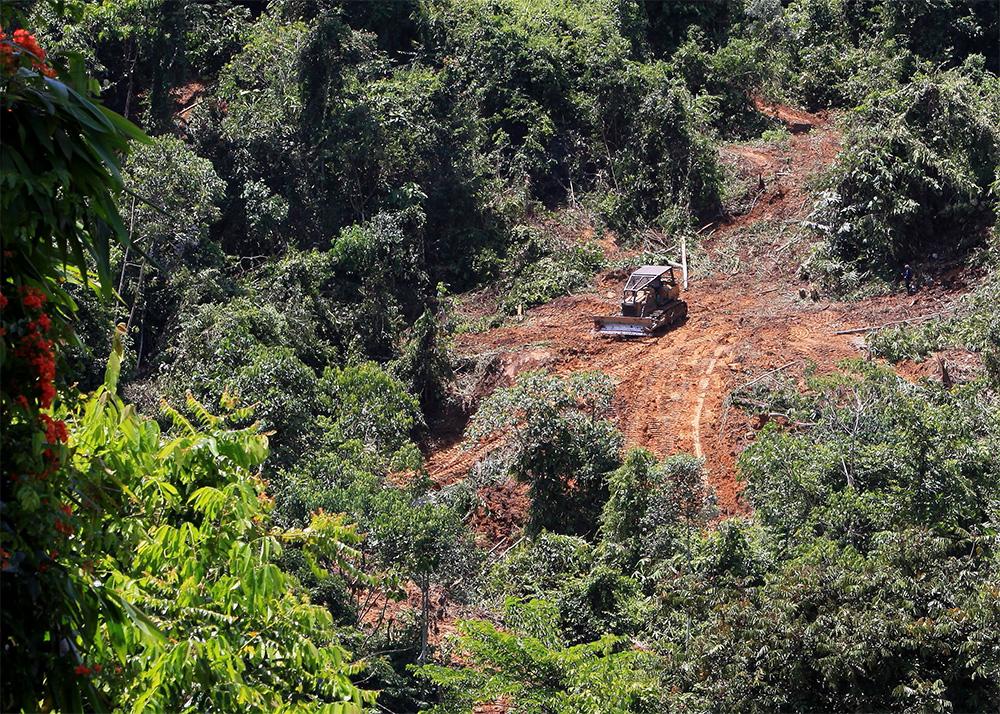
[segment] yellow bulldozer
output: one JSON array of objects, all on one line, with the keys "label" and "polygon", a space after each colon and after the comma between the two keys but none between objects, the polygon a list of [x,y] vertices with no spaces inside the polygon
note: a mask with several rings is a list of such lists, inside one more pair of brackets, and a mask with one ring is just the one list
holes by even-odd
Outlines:
[{"label": "yellow bulldozer", "polygon": [[680,299],[680,286],[673,271],[682,267],[671,263],[667,265],[646,265],[634,270],[627,280],[623,289],[620,314],[612,316],[593,316],[594,331],[597,335],[631,337],[649,336],[662,328],[679,323],[687,317],[687,303]]}]

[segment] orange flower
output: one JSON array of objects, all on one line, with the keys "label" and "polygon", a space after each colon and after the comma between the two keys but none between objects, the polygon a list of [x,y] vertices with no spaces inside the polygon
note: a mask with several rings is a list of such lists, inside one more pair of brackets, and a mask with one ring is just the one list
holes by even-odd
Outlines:
[{"label": "orange flower", "polygon": [[13,39],[14,43],[18,45],[24,50],[35,56],[38,61],[44,61],[46,54],[44,50],[39,46],[34,36],[25,29],[19,29],[14,31]]},{"label": "orange flower", "polygon": [[[14,30],[13,42],[20,51],[27,54],[31,59],[31,66],[42,74],[48,77],[56,77],[56,72],[45,63],[46,55],[45,49],[41,48],[33,34],[24,29]],[[14,56],[14,46],[6,41],[6,36],[0,31],[0,62],[8,72],[13,71],[17,65],[17,61]]]}]

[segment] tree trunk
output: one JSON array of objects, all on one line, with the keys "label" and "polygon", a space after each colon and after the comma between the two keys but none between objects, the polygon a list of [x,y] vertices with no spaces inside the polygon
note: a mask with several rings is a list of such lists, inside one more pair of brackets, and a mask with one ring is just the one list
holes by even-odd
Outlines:
[{"label": "tree trunk", "polygon": [[428,652],[429,614],[430,609],[429,590],[429,575],[423,575],[421,579],[421,649],[418,658],[418,663],[422,664],[425,662]]}]

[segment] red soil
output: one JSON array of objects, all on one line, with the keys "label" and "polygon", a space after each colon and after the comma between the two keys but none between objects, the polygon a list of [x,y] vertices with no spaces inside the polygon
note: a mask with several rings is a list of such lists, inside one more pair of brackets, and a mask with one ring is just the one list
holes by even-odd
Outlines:
[{"label": "red soil", "polygon": [[174,102],[175,108],[175,120],[185,126],[191,119],[193,109],[199,104],[205,93],[206,88],[203,83],[197,81],[193,81],[186,84],[175,88],[170,91],[170,95]]},{"label": "red soil", "polygon": [[783,122],[792,133],[801,133],[809,131],[818,125],[825,123],[826,117],[790,107],[770,102],[760,96],[752,98],[756,109],[763,114]]}]

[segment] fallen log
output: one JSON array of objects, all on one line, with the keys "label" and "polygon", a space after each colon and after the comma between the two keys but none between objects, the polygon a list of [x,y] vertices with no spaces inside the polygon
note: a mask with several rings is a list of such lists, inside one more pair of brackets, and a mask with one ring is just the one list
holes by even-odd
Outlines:
[{"label": "fallen log", "polygon": [[898,325],[928,320],[946,313],[946,311],[940,311],[921,316],[894,321],[878,325],[835,331],[832,335],[843,335],[864,333]]}]

